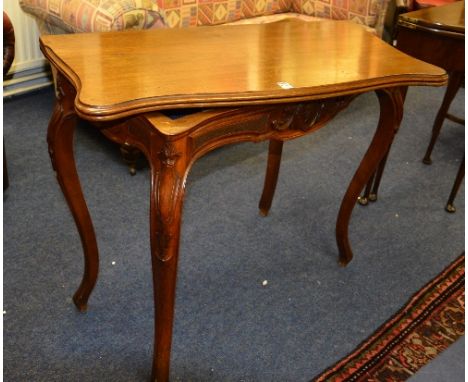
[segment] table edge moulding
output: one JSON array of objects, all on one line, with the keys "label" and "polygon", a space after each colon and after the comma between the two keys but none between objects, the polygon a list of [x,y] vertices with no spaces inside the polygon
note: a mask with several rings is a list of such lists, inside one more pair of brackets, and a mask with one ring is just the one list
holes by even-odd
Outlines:
[{"label": "table edge moulding", "polygon": [[[78,115],[89,120],[110,120],[156,110],[192,107],[217,107],[294,102],[368,91],[389,86],[440,84],[442,80],[432,73],[433,69],[427,67],[428,73],[402,72],[394,69],[414,64],[414,60],[399,52],[388,50],[388,44],[370,34],[354,23],[346,21],[324,21],[320,23],[309,23],[297,20],[288,20],[274,23],[255,25],[223,26],[172,30],[108,32],[104,33],[41,36],[41,49],[49,61],[64,74],[74,86],[78,93],[75,105]],[[212,46],[227,40],[240,46],[231,53],[233,63],[238,65],[236,73],[232,73],[233,81],[228,84],[224,77],[214,77],[220,73],[211,74],[212,68],[204,60],[219,54]],[[291,60],[289,64],[300,65],[300,70],[307,69],[307,59],[321,62],[332,59],[327,54],[335,57],[334,66],[327,68],[319,64],[309,69],[311,73],[306,80],[314,80],[310,85],[295,76],[295,83],[283,77],[294,73],[275,73],[266,75],[267,65],[280,63],[285,60]],[[188,87],[189,92],[183,92],[176,80],[182,81],[185,77],[178,73],[184,66],[197,75],[197,87]],[[136,33],[149,45],[144,52],[138,54],[129,45],[135,41]],[[352,54],[351,49],[362,50],[363,61],[354,63],[355,67],[348,68],[350,60],[346,53]],[[117,73],[125,73],[128,78],[144,77],[145,81],[120,90],[117,85],[130,82]],[[372,62],[367,57],[378,58],[382,51],[393,52],[392,59],[399,61],[393,64],[384,61]],[[331,34],[341,36],[338,47],[328,47],[329,52],[325,52]],[[294,48],[284,46],[283,40],[295,35],[307,36],[297,41],[293,40]],[[57,56],[49,45],[52,43],[67,52],[67,60]],[[300,63],[291,59],[290,51],[301,48]],[[83,43],[90,57],[85,60],[80,56],[79,47]],[[254,43],[242,37],[243,33],[252,34],[257,31]],[[285,89],[277,85],[281,82],[291,83],[291,88]],[[184,59],[173,63],[172,54],[177,54]],[[102,57],[113,61],[106,66],[102,66]],[[318,56],[312,44],[321,44]],[[191,53],[202,58],[187,61]],[[322,78],[331,72],[333,76],[322,83]],[[104,83],[95,83],[99,76],[108,81]],[[376,64],[386,65],[386,71],[378,69]],[[158,70],[165,70],[165,76],[158,76]],[[239,64],[249,58],[249,66]],[[220,90],[227,86],[232,91],[224,92]],[[264,52],[252,52],[260,46]],[[105,92],[104,87],[112,88],[113,92]],[[177,43],[184,43],[182,53]],[[337,49],[349,49],[341,54]],[[212,77],[209,82],[202,77]],[[172,41],[172,45],[167,45],[167,41]],[[81,83],[85,78],[86,86]]]}]

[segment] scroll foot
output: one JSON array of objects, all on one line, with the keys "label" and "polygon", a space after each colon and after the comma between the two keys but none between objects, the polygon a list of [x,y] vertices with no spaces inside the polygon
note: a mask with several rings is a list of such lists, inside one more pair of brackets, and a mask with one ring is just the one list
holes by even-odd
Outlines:
[{"label": "scroll foot", "polygon": [[269,213],[269,209],[265,209],[260,207],[259,210],[259,214],[264,217],[267,217]]},{"label": "scroll foot", "polygon": [[352,259],[348,259],[342,258],[340,257],[339,261],[338,262],[339,266],[344,268],[345,267],[348,265],[351,260]]},{"label": "scroll foot", "polygon": [[77,309],[81,312],[86,312],[88,307],[86,298],[80,297],[75,294],[73,297],[73,301]]}]

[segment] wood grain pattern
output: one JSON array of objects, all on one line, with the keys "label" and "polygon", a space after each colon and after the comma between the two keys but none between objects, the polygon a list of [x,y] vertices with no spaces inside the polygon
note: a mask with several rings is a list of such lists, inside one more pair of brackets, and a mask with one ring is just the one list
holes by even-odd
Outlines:
[{"label": "wood grain pattern", "polygon": [[[394,49],[353,22],[324,21],[309,23],[298,20],[289,20],[270,24],[208,27],[163,30],[45,36],[41,37],[41,48],[45,55],[71,82],[77,90],[76,110],[81,117],[91,120],[109,120],[161,109],[196,107],[231,106],[293,102],[351,94],[394,85],[443,84],[446,79],[443,71],[428,64],[424,64]],[[292,85],[291,89],[280,88],[279,81]]]}]

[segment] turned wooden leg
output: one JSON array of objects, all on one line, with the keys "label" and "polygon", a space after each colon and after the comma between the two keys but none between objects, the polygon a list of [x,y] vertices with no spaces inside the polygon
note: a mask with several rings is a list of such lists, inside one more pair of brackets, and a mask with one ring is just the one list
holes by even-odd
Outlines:
[{"label": "turned wooden leg", "polygon": [[[388,151],[380,163],[378,167],[377,171],[375,175],[372,189],[369,195],[369,201],[376,201],[379,187],[386,164],[387,159],[389,154],[389,152]],[[390,148],[392,143],[391,141],[390,146]]]},{"label": "turned wooden leg", "polygon": [[120,150],[122,157],[127,165],[130,173],[133,177],[136,173],[136,169],[138,157],[139,157],[141,152],[138,149],[131,146],[127,144],[124,144],[120,146]]},{"label": "turned wooden leg", "polygon": [[283,144],[283,141],[275,140],[271,139],[269,145],[269,149],[267,167],[262,195],[259,203],[260,215],[267,216],[271,206],[277,183],[281,160]]},{"label": "turned wooden leg", "polygon": [[340,255],[339,260],[341,265],[346,265],[353,257],[352,251],[349,243],[348,232],[349,223],[354,206],[360,193],[376,171],[389,151],[395,134],[398,129],[401,122],[403,110],[403,101],[401,88],[390,88],[376,91],[379,99],[380,107],[380,117],[377,129],[372,141],[348,187],[342,202],[339,212],[336,225],[336,237]]},{"label": "turned wooden leg", "polygon": [[366,187],[363,194],[362,195],[358,197],[358,203],[363,206],[364,206],[368,205],[369,199],[373,184],[375,176],[375,172],[371,177],[369,181],[367,182]]},{"label": "turned wooden leg", "polygon": [[[358,199],[359,204],[363,206],[367,206],[370,200],[372,202],[377,201],[379,188],[383,173],[385,169],[386,163],[389,153],[388,151],[379,164],[377,171],[373,174],[371,178],[367,184],[364,193]],[[404,104],[405,99],[407,94],[408,87],[400,87],[402,103]]]},{"label": "turned wooden leg", "polygon": [[162,148],[155,154],[151,154],[151,197],[150,212],[151,246],[153,277],[155,312],[155,328],[154,353],[152,375],[152,381],[167,382],[169,378],[170,357],[174,309],[176,280],[180,231],[182,207],[185,187],[186,157],[184,145],[178,146],[167,141]]},{"label": "turned wooden leg", "polygon": [[[388,151],[379,164],[377,170],[371,177],[367,184],[364,192],[362,196],[358,197],[358,203],[364,206],[369,204],[369,202],[373,202],[377,200],[378,191],[389,153]],[[389,146],[391,148],[391,142]]]},{"label": "turned wooden leg", "polygon": [[[81,284],[73,296],[73,300],[79,311],[85,311],[87,307],[87,302],[97,280],[99,264],[98,249],[94,230],[89,212],[83,195],[75,164],[73,152],[73,139],[76,122],[76,116],[73,106],[74,92],[69,89],[71,92],[59,94],[52,117],[49,124],[47,139],[51,161],[61,188],[77,226],[80,236],[84,252],[84,272]],[[62,84],[61,92],[67,87]]]},{"label": "turned wooden leg", "polygon": [[448,200],[445,208],[447,212],[454,213],[456,210],[453,204],[454,200],[456,196],[462,181],[464,177],[465,169],[465,165],[464,163],[465,159],[464,157],[461,163],[453,186]]},{"label": "turned wooden leg", "polygon": [[455,96],[463,81],[464,73],[458,72],[452,72],[449,77],[449,79],[447,87],[442,104],[437,114],[433,127],[430,142],[423,159],[423,163],[428,164],[432,164],[431,154],[445,118],[446,118],[450,106]]}]

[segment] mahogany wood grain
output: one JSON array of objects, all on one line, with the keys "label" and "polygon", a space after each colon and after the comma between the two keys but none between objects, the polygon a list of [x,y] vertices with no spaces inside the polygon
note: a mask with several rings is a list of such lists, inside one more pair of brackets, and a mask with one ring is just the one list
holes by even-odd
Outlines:
[{"label": "mahogany wood grain", "polygon": [[[380,120],[375,135],[344,196],[337,221],[336,236],[342,265],[348,263],[353,256],[348,237],[348,226],[357,197],[387,154],[402,117],[402,89],[411,84],[444,85],[447,77],[443,70],[412,58],[392,48],[354,24],[345,22],[304,23],[297,20],[256,26],[216,27],[175,30],[43,36],[40,45],[56,72],[57,102],[49,127],[49,150],[58,179],[74,217],[82,240],[85,258],[85,274],[74,300],[79,309],[84,309],[97,278],[98,254],[96,239],[79,181],[73,156],[72,139],[76,116],[92,121],[108,138],[120,144],[137,148],[147,157],[151,171],[150,210],[150,236],[153,277],[155,319],[152,381],[165,382],[169,379],[171,344],[183,198],[189,169],[199,157],[218,147],[237,142],[270,140],[268,167],[260,208],[266,215],[271,205],[280,166],[282,142],[309,134],[323,127],[358,95],[369,90],[376,90],[380,103]],[[168,108],[190,108],[206,106],[176,120],[160,112]],[[293,88],[284,90],[277,82],[288,82]]]},{"label": "mahogany wood grain", "polygon": [[[352,22],[323,21],[315,23],[290,20],[268,24],[208,27],[84,34],[50,35],[41,37],[41,48],[47,58],[65,74],[77,90],[76,109],[79,115],[90,120],[111,119],[167,108],[206,107],[280,103],[301,101],[361,92],[392,85],[439,84],[443,82],[443,71],[420,63],[396,50]],[[281,89],[279,82],[291,84],[292,89]]]}]

